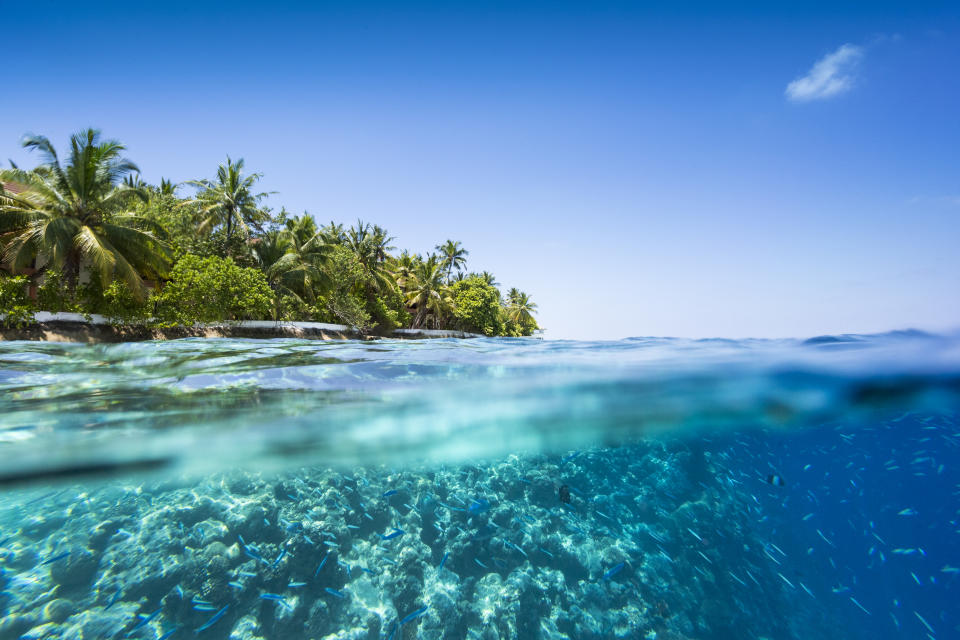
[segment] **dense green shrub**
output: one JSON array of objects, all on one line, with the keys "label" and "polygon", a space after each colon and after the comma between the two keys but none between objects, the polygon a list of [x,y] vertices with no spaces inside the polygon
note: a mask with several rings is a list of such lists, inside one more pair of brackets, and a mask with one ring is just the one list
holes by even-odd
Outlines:
[{"label": "dense green shrub", "polygon": [[171,272],[169,281],[156,297],[156,316],[163,324],[185,324],[227,322],[251,319],[267,319],[271,315],[273,296],[265,275],[257,269],[240,267],[231,260],[215,257],[202,258],[188,254],[180,259]]},{"label": "dense green shrub", "polygon": [[367,276],[363,266],[352,251],[343,246],[334,246],[331,250],[325,267],[333,286],[326,297],[326,309],[330,314],[331,321],[358,328],[361,331],[368,331],[372,326],[371,317],[366,308],[366,301],[362,293],[365,285]]},{"label": "dense green shrub", "polygon": [[489,336],[504,334],[504,325],[503,314],[498,290],[493,286],[480,277],[468,277],[453,284],[451,288],[454,305],[453,314],[457,327],[461,330],[483,334]]},{"label": "dense green shrub", "polygon": [[83,313],[104,315],[113,325],[146,325],[151,323],[153,311],[153,301],[146,295],[135,295],[125,282],[116,279],[104,289],[96,279],[87,284],[80,286],[77,291],[78,307]]},{"label": "dense green shrub", "polygon": [[33,322],[32,314],[35,310],[35,305],[28,295],[29,279],[25,276],[7,276],[0,273],[0,314],[4,315],[3,326],[10,328],[21,328]]},{"label": "dense green shrub", "polygon": [[41,281],[37,289],[37,305],[40,310],[51,312],[80,312],[85,311],[77,301],[77,298],[85,298],[84,291],[72,292],[68,288],[66,279],[60,270],[49,268],[44,273]]}]

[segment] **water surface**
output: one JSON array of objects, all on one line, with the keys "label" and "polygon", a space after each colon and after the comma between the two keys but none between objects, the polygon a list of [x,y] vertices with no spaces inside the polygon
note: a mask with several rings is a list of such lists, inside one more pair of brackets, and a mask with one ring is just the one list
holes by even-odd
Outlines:
[{"label": "water surface", "polygon": [[809,340],[745,341],[636,338],[608,343],[512,339],[344,342],[297,340],[189,340],[101,345],[7,342],[0,345],[0,638],[427,638],[835,638],[960,637],[956,585],[960,554],[957,410],[960,406],[960,340],[909,332],[876,336],[836,336]]}]

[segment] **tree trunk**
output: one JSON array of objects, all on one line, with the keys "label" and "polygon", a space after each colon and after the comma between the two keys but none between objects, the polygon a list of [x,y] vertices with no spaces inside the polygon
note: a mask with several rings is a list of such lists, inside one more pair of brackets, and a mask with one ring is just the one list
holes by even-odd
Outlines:
[{"label": "tree trunk", "polygon": [[231,246],[230,242],[232,233],[232,220],[233,214],[232,210],[228,210],[227,215],[226,231],[226,235],[224,257],[230,257],[231,250]]}]

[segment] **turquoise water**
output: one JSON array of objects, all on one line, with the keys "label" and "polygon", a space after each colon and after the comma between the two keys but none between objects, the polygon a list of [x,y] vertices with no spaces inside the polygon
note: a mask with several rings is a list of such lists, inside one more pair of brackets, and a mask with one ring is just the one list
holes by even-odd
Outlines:
[{"label": "turquoise water", "polygon": [[104,345],[4,342],[0,348],[0,640],[11,638],[601,638],[959,638],[960,508],[960,340],[908,332],[877,336],[834,336],[805,341],[630,339],[610,343],[513,339],[346,342],[295,340],[190,340]]}]

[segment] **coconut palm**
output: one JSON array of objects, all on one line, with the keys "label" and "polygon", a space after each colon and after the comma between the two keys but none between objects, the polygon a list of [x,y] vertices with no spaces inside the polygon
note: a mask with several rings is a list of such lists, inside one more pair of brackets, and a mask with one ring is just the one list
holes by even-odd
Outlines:
[{"label": "coconut palm", "polygon": [[395,248],[389,245],[394,238],[389,236],[386,230],[376,225],[371,225],[358,220],[357,225],[346,232],[346,245],[355,255],[370,277],[373,291],[384,291],[393,287],[396,283],[386,265],[386,261],[390,251]]},{"label": "coconut palm", "polygon": [[389,252],[395,248],[389,245],[394,238],[387,235],[387,231],[376,225],[371,225],[358,220],[357,226],[350,228],[346,234],[346,244],[353,252],[361,263],[370,271],[375,270],[376,266],[386,261]]},{"label": "coconut palm", "polygon": [[463,248],[460,242],[447,239],[446,242],[435,247],[440,254],[442,261],[441,263],[446,271],[446,279],[448,284],[451,282],[453,269],[460,271],[466,266],[466,256],[470,253]]},{"label": "coconut palm", "polygon": [[405,249],[398,257],[392,258],[389,264],[389,269],[398,288],[402,292],[406,292],[408,284],[413,281],[416,268],[420,261],[419,256],[412,255]]},{"label": "coconut palm", "polygon": [[325,243],[322,234],[318,233],[312,218],[305,216],[288,221],[287,228],[279,233],[279,246],[283,248],[283,253],[265,269],[268,280],[281,284],[289,290],[296,293],[302,299],[311,303],[315,301],[317,292],[328,288],[332,284],[327,273],[322,268],[328,257],[332,246]]},{"label": "coconut palm", "polygon": [[494,287],[498,287],[500,283],[496,281],[495,277],[493,273],[486,271],[484,271],[476,275],[487,284]]},{"label": "coconut palm", "polygon": [[347,240],[347,235],[342,224],[337,224],[332,221],[329,224],[325,225],[320,229],[320,233],[323,235],[324,240],[327,244],[340,245],[346,244]]},{"label": "coconut palm", "polygon": [[451,307],[452,303],[444,278],[445,271],[441,259],[437,256],[432,254],[419,264],[412,279],[408,284],[409,290],[406,297],[407,304],[416,308],[413,325],[416,328],[433,325],[434,328],[440,328],[444,317]]},{"label": "coconut palm", "polygon": [[260,224],[269,220],[269,214],[260,207],[261,202],[269,193],[254,193],[254,187],[263,174],[255,173],[244,176],[243,172],[244,162],[242,158],[234,163],[228,155],[226,164],[221,164],[218,168],[216,180],[187,181],[200,190],[192,202],[198,206],[202,219],[198,230],[202,233],[211,231],[215,227],[223,225],[225,229],[225,246],[229,252],[231,238],[235,228],[240,228],[245,235],[249,235],[250,227],[260,230]]},{"label": "coconut palm", "polygon": [[537,305],[531,301],[527,294],[515,288],[511,288],[507,296],[508,303],[507,308],[508,317],[512,323],[522,326],[535,326],[536,324],[532,314],[536,312]]},{"label": "coconut palm", "polygon": [[69,158],[62,164],[50,140],[42,136],[29,136],[24,139],[23,147],[41,154],[42,162],[33,172],[14,168],[0,171],[0,181],[14,185],[18,194],[0,199],[0,246],[4,247],[2,259],[14,272],[26,266],[37,256],[46,257],[46,265],[62,271],[69,291],[75,290],[82,265],[91,265],[94,275],[105,288],[115,278],[122,279],[136,296],[143,294],[142,276],[155,277],[166,274],[171,254],[170,249],[160,237],[164,232],[156,224],[130,213],[134,200],[146,201],[147,195],[143,187],[126,185],[123,179],[139,172],[136,165],[121,155],[126,148],[117,141],[101,139],[99,130],[88,129],[71,136]]},{"label": "coconut palm", "polygon": [[176,196],[176,191],[180,184],[175,183],[162,177],[160,183],[157,189],[159,196]]}]

